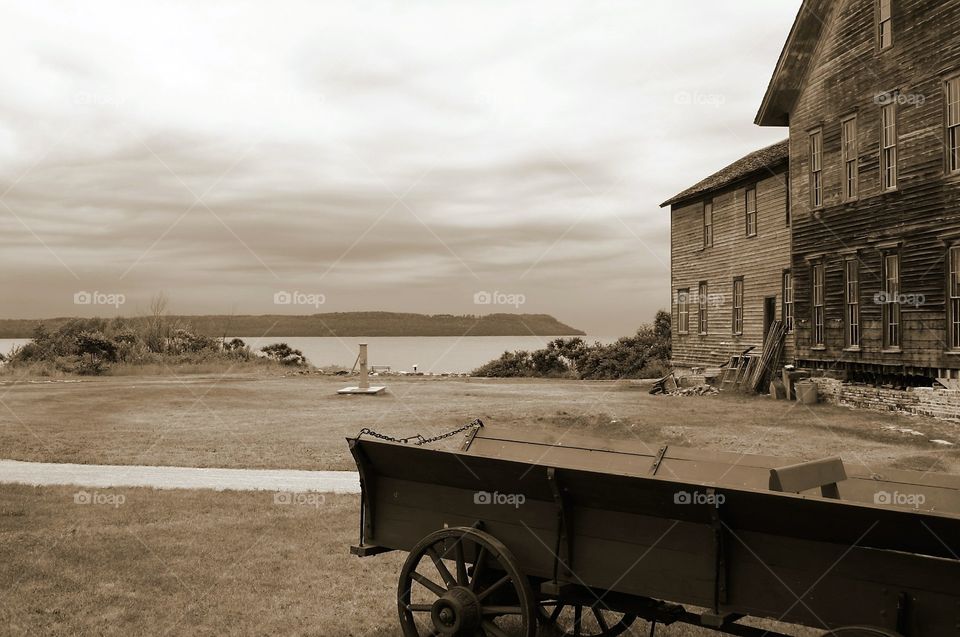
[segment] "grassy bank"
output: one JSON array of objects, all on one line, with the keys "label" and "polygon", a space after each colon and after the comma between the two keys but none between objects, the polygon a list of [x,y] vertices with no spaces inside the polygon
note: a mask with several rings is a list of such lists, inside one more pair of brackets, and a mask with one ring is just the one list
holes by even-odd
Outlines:
[{"label": "grassy bank", "polygon": [[42,322],[34,328],[31,340],[4,357],[2,372],[12,377],[77,375],[84,376],[112,375],[150,372],[157,373],[176,373],[183,370],[225,373],[235,368],[247,366],[274,367],[278,364],[296,367],[307,366],[307,361],[301,352],[281,343],[270,344],[254,351],[239,338],[219,339],[199,333],[191,324],[165,314],[165,300],[155,300],[152,315],[133,319],[115,318],[70,319],[51,330]]}]

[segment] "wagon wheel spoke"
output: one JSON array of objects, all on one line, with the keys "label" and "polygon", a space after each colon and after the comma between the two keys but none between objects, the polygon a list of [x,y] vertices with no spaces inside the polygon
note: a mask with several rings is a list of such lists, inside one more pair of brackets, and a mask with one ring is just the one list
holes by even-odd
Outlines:
[{"label": "wagon wheel spoke", "polygon": [[481,601],[495,591],[501,587],[511,579],[509,575],[505,575],[500,579],[485,590],[477,595],[478,600]]},{"label": "wagon wheel spoke", "polygon": [[484,606],[482,609],[482,614],[487,615],[518,615],[523,613],[522,608],[518,606]]},{"label": "wagon wheel spoke", "polygon": [[462,586],[466,586],[469,584],[463,546],[463,541],[457,541],[455,548],[455,554],[457,574],[457,583]]},{"label": "wagon wheel spoke", "polygon": [[457,583],[433,547],[427,548],[427,554],[433,562],[442,578],[449,588],[457,585]]},{"label": "wagon wheel spoke", "polygon": [[564,603],[559,600],[546,600],[539,602],[541,621],[552,627],[553,633],[561,637],[615,637],[620,635],[629,634],[630,627],[636,619],[635,615],[621,613],[610,609],[601,603],[590,605],[574,603]]},{"label": "wagon wheel spoke", "polygon": [[445,589],[435,583],[431,580],[415,571],[411,573],[410,577],[434,593],[437,597],[441,596],[446,592]]},{"label": "wagon wheel spoke", "polygon": [[487,554],[487,550],[486,547],[481,547],[478,553],[473,571],[473,576],[470,582],[470,590],[475,592],[484,566],[484,561]]},{"label": "wagon wheel spoke", "polygon": [[485,620],[482,624],[482,628],[485,634],[489,637],[509,637],[509,635],[498,627],[493,621],[489,620]]},{"label": "wagon wheel spoke", "polygon": [[596,607],[593,607],[592,610],[596,620],[599,626],[604,633],[609,632],[610,628],[605,619],[601,610]]},{"label": "wagon wheel spoke", "polygon": [[432,608],[432,604],[408,604],[406,608],[412,612],[430,612]]}]

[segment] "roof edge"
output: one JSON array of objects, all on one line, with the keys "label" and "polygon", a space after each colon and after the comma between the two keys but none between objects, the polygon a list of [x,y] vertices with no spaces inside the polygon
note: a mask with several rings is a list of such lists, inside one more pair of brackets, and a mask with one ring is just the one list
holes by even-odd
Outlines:
[{"label": "roof edge", "polygon": [[[687,202],[721,190],[757,174],[774,169],[789,163],[789,138],[788,138],[752,152],[736,160],[688,188],[660,204],[660,208]],[[759,163],[753,166],[752,161],[756,159]],[[769,153],[769,158],[764,156]]]}]

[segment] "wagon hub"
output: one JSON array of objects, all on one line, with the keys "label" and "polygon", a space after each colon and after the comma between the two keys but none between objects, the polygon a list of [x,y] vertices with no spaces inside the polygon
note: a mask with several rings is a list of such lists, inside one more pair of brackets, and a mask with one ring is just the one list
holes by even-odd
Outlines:
[{"label": "wagon hub", "polygon": [[431,611],[434,628],[442,635],[451,637],[461,635],[473,635],[480,626],[482,617],[481,610],[481,603],[473,592],[464,587],[456,586],[447,591],[433,603]]}]

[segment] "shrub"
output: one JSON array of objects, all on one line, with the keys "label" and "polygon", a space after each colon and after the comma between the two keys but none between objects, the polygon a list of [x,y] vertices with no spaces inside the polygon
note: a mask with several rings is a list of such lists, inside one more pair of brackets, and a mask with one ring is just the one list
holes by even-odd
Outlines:
[{"label": "shrub", "polygon": [[262,347],[260,351],[264,353],[267,358],[280,362],[286,365],[293,365],[297,366],[306,365],[307,360],[300,350],[291,348],[287,343],[276,343]]},{"label": "shrub", "polygon": [[609,379],[662,377],[670,369],[669,362],[671,355],[671,318],[668,312],[661,310],[657,314],[652,325],[643,325],[634,336],[620,338],[613,344],[605,345],[598,343],[589,346],[579,337],[568,339],[559,338],[549,342],[545,348],[531,352],[522,351],[506,352],[498,358],[473,371],[473,376],[504,377],[523,377],[527,376],[550,377],[573,375],[581,379]]}]

